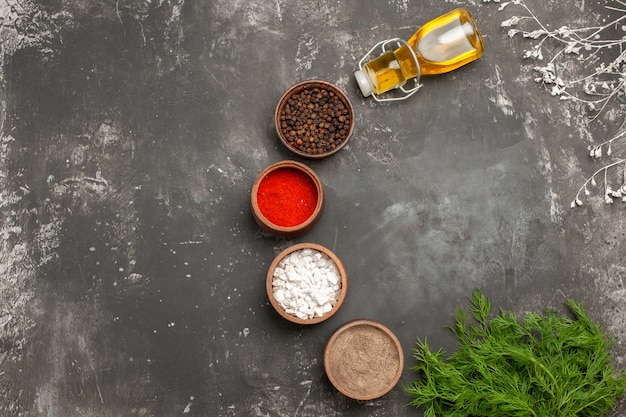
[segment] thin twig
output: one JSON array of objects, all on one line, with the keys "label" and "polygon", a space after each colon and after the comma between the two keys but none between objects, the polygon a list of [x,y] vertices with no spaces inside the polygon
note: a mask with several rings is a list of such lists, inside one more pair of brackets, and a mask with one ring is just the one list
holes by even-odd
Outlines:
[{"label": "thin twig", "polygon": [[[546,65],[533,68],[540,77],[534,79],[555,96],[560,96],[561,100],[569,100],[587,105],[593,114],[586,122],[591,123],[607,110],[608,106],[626,93],[626,37],[615,39],[601,37],[607,29],[616,27],[626,21],[626,0],[618,0],[614,2],[623,7],[605,6],[608,11],[622,13],[607,24],[576,28],[564,26],[551,31],[526,4],[523,0],[514,0],[501,4],[499,11],[513,4],[523,10],[523,16],[514,16],[502,22],[501,27],[515,27],[508,30],[508,36],[513,37],[518,34],[525,38],[535,40],[534,46],[522,54],[524,58],[542,61],[544,50],[549,41],[561,46],[552,53]],[[596,177],[603,173],[603,184],[605,203],[612,204],[615,198],[620,198],[626,203],[626,158],[620,158],[596,170],[580,187],[571,206],[575,207],[583,204],[581,194],[589,195],[588,185],[596,186]],[[613,142],[626,139],[625,119],[617,135],[590,148],[590,156],[595,159],[603,158],[603,148],[606,148],[606,155],[611,156]],[[575,60],[568,60],[572,55],[576,55],[576,62],[594,66],[589,73],[570,80],[566,79],[567,72],[562,71]],[[609,183],[608,171],[620,165],[624,164],[623,182],[617,190],[613,190]],[[600,53],[616,46],[620,51],[615,58],[604,61]],[[538,28],[533,30],[521,27],[533,24]],[[577,93],[574,88],[581,88],[583,92]]]}]

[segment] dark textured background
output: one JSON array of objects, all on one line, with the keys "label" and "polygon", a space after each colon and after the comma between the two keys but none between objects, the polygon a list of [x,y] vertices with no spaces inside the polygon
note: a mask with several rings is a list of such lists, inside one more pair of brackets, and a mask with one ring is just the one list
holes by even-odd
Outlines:
[{"label": "dark textured background", "polygon": [[[481,288],[496,306],[519,312],[561,308],[566,297],[577,300],[616,338],[615,355],[618,367],[626,366],[624,205],[604,205],[601,195],[591,195],[579,209],[568,208],[581,183],[600,166],[589,158],[587,146],[615,135],[624,120],[620,100],[593,123],[585,123],[585,108],[553,97],[533,81],[533,64],[520,57],[531,41],[507,37],[500,23],[516,12],[493,2],[390,0],[307,1],[72,0],[68,1],[0,0],[2,17],[0,197],[0,416],[420,416],[399,386],[380,400],[359,403],[342,396],[327,382],[322,365],[322,347],[334,329],[352,318],[375,318],[395,332],[405,349],[406,369],[400,383],[414,381],[412,352],[416,339],[427,337],[431,347],[454,351],[454,338],[445,328],[457,307],[465,307],[473,288]],[[324,79],[344,88],[354,104],[357,126],[348,146],[331,159],[306,163],[321,177],[327,192],[326,212],[314,230],[301,238],[283,241],[261,233],[249,211],[249,190],[257,174],[270,163],[294,157],[280,145],[272,125],[274,106],[286,87],[310,77]],[[382,105],[361,96],[352,75],[360,58],[379,40],[399,36],[407,39],[420,24],[461,5],[472,10],[485,37],[486,53],[480,60],[449,74],[423,80],[423,89],[406,102]],[[266,269],[279,250],[302,240],[329,246],[344,262],[351,283],[344,307],[328,321],[310,328],[287,324],[268,305],[264,284]],[[592,25],[616,15],[601,2],[528,0],[535,13],[554,27]],[[614,416],[626,412],[623,401]]]}]

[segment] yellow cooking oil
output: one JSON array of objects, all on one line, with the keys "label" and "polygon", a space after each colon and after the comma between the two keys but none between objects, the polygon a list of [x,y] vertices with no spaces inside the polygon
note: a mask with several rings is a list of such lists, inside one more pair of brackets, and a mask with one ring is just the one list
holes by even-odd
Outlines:
[{"label": "yellow cooking oil", "polygon": [[[393,89],[402,87],[406,81],[419,76],[442,74],[456,69],[481,57],[484,50],[484,42],[475,20],[467,9],[456,9],[432,20],[420,27],[408,40],[406,44],[393,51],[385,51],[378,57],[362,66],[368,80],[372,91],[378,95]],[[419,65],[419,73],[416,65],[414,56],[408,48],[412,48]]]},{"label": "yellow cooking oil", "polygon": [[388,91],[395,88],[399,88],[404,85],[408,78],[403,72],[399,61],[395,53],[391,51],[387,51],[374,60],[365,65],[363,68],[372,86],[372,90],[377,94]]}]

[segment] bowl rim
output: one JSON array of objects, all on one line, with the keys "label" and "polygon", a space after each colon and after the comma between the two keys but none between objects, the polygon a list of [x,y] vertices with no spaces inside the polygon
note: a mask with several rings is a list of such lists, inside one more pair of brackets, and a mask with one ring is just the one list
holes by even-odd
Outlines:
[{"label": "bowl rim", "polygon": [[[285,147],[295,154],[303,158],[310,159],[325,159],[339,152],[345,146],[352,135],[355,127],[355,117],[354,108],[347,94],[339,86],[327,81],[319,79],[309,79],[297,83],[289,87],[281,96],[276,106],[274,114],[274,126],[281,142]],[[350,127],[345,139],[333,150],[320,154],[309,154],[291,146],[285,138],[281,131],[279,122],[282,109],[290,96],[311,86],[319,86],[333,91],[342,101],[347,108],[351,117]]]},{"label": "bowl rim", "polygon": [[[251,189],[251,207],[255,219],[265,230],[280,236],[290,237],[295,236],[307,230],[318,222],[324,207],[324,189],[323,184],[318,176],[311,168],[304,164],[293,160],[283,160],[274,163],[268,166],[259,173],[255,180]],[[281,226],[272,222],[263,215],[258,205],[258,190],[261,183],[268,174],[279,169],[296,169],[304,173],[312,180],[316,187],[317,193],[317,201],[315,209],[309,218],[300,224],[293,226]]]},{"label": "bowl rim", "polygon": [[[348,291],[348,280],[347,273],[343,264],[337,255],[325,246],[319,244],[307,242],[292,245],[281,251],[274,259],[268,268],[266,278],[266,290],[268,298],[275,311],[281,316],[287,320],[296,324],[309,325],[317,324],[327,320],[335,314],[340,308],[344,302]],[[329,312],[320,317],[315,317],[311,319],[301,319],[286,312],[276,299],[273,290],[273,273],[279,262],[291,253],[303,249],[312,249],[320,251],[332,259],[336,266],[340,275],[341,291],[339,298],[334,306]]]},{"label": "bowl rim", "polygon": [[[367,319],[355,319],[345,323],[335,330],[325,343],[323,359],[325,372],[330,382],[339,392],[352,399],[365,401],[379,398],[390,392],[398,383],[404,370],[404,354],[401,343],[397,337],[391,330],[381,323],[375,320]],[[332,371],[331,365],[329,361],[329,353],[332,348],[334,343],[339,336],[349,330],[355,327],[364,325],[374,327],[380,330],[390,338],[394,345],[397,351],[399,360],[398,364],[398,368],[393,378],[387,386],[378,392],[367,395],[360,396],[344,388],[335,377]]]}]

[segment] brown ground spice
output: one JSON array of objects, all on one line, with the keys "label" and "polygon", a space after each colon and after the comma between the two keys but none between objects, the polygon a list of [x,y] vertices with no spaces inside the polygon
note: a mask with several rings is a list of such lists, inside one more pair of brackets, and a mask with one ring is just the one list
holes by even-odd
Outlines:
[{"label": "brown ground spice", "polygon": [[332,348],[327,351],[327,360],[335,381],[343,390],[358,397],[371,397],[386,390],[396,377],[400,361],[398,349],[391,338],[383,330],[369,325],[363,324],[351,328],[338,335],[334,341]]}]

